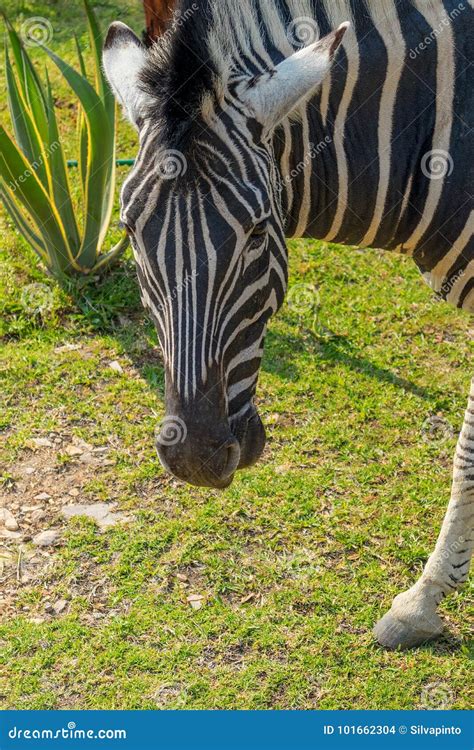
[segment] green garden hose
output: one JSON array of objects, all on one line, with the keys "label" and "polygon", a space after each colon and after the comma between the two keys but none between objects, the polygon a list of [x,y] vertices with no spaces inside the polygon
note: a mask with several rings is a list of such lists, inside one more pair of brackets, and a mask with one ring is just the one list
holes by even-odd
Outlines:
[{"label": "green garden hose", "polygon": [[[116,162],[116,166],[133,166],[136,160],[132,159],[117,159]],[[68,160],[67,163],[68,168],[71,168],[78,167],[78,161],[76,160]]]}]

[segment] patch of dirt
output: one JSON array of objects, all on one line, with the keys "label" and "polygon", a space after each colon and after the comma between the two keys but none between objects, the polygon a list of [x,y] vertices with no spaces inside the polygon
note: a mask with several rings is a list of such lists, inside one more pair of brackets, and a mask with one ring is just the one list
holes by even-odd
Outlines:
[{"label": "patch of dirt", "polygon": [[[97,477],[97,473],[116,462],[109,456],[115,445],[93,446],[66,431],[37,435],[28,441],[26,450],[12,467],[0,491],[0,542],[0,611],[3,617],[10,617],[20,612],[26,615],[34,613],[38,621],[58,616],[68,610],[68,606],[61,607],[57,602],[48,600],[48,589],[52,587],[56,552],[69,522],[67,507],[72,506],[98,508],[84,490],[87,483]],[[71,597],[80,595],[97,604],[97,599],[106,601],[109,592],[103,590],[103,582],[97,579],[96,565],[91,564],[85,576],[79,569],[75,580],[79,582],[71,590]],[[99,528],[128,520],[123,514],[107,512],[116,510],[116,504],[110,503],[100,508],[102,516],[106,518],[108,524],[99,524]],[[30,601],[29,593],[42,587],[45,599],[37,606],[21,603]],[[104,603],[103,614],[100,607],[94,606],[95,620],[111,614]],[[110,497],[114,497],[112,485]]]}]

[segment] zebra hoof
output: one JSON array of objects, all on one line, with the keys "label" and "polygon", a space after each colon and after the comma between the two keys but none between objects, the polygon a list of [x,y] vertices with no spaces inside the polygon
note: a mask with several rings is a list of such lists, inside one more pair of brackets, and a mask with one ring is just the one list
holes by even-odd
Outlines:
[{"label": "zebra hoof", "polygon": [[441,620],[437,617],[439,623],[434,623],[435,629],[430,632],[413,627],[409,623],[399,620],[390,611],[378,621],[373,630],[374,635],[379,644],[384,647],[391,650],[400,649],[408,649],[421,645],[439,637],[443,631],[443,625]]}]

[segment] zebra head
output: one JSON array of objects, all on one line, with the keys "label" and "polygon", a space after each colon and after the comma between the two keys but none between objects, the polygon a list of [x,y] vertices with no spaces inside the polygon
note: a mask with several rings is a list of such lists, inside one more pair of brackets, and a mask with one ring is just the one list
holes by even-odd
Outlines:
[{"label": "zebra head", "polygon": [[283,301],[287,280],[287,256],[281,202],[281,181],[272,149],[272,136],[279,123],[323,81],[346,27],[264,69],[254,55],[240,61],[225,59],[210,37],[197,39],[202,34],[192,21],[148,51],[128,27],[118,22],[110,26],[104,49],[104,68],[115,94],[138,131],[141,144],[135,164],[121,191],[121,218],[133,242],[142,300],[154,319],[164,357],[166,381],[166,415],[156,442],[163,467],[179,478],[195,485],[223,488],[230,484],[236,470],[253,464],[261,455],[265,442],[265,432],[254,402],[267,322]]}]

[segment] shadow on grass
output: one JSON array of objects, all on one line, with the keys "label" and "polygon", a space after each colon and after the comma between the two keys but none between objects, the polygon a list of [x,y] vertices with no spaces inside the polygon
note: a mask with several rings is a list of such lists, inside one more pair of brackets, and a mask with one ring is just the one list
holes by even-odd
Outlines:
[{"label": "shadow on grass", "polygon": [[446,630],[440,638],[435,641],[428,641],[417,649],[429,653],[436,657],[441,657],[450,654],[455,654],[462,650],[466,653],[467,657],[472,661],[474,658],[474,639],[470,638],[465,639],[455,636]]},{"label": "shadow on grass", "polygon": [[379,381],[394,386],[425,400],[436,400],[438,405],[440,394],[430,389],[418,385],[412,381],[399,376],[389,369],[381,367],[360,355],[360,351],[355,349],[351,341],[347,337],[334,334],[330,331],[324,330],[319,334],[307,329],[301,329],[301,336],[295,336],[273,331],[270,329],[267,339],[265,354],[262,366],[263,370],[288,381],[296,381],[299,377],[299,369],[291,362],[292,356],[295,352],[311,354],[334,365],[344,365],[347,369]]},{"label": "shadow on grass", "polygon": [[[79,335],[87,334],[109,336],[116,340],[122,351],[126,354],[150,387],[163,394],[164,386],[163,366],[154,325],[142,307],[133,259],[128,256],[99,280],[87,279],[69,290],[69,296],[64,298],[62,307],[57,312],[55,322],[49,323],[53,327]],[[287,382],[296,382],[300,376],[300,371],[294,360],[295,353],[302,353],[316,357],[336,366],[341,364],[348,369],[413,394],[425,400],[434,400],[438,406],[442,395],[399,376],[389,369],[381,367],[361,355],[349,338],[335,334],[327,329],[311,330],[300,325],[294,333],[282,332],[279,328],[278,322],[294,326],[295,322],[290,315],[281,314],[273,327],[269,329],[262,366],[263,370]],[[19,334],[19,339],[33,331],[28,324]],[[19,312],[13,307],[11,313],[14,318]]]}]

